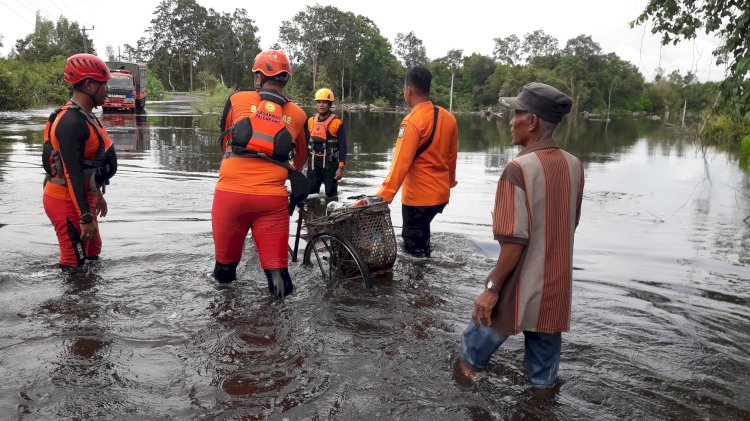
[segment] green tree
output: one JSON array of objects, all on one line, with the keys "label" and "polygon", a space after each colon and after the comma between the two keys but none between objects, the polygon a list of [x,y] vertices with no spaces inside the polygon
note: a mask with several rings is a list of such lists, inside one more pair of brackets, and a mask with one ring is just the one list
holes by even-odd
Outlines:
[{"label": "green tree", "polygon": [[375,25],[367,28],[361,39],[361,44],[358,58],[353,64],[351,76],[356,81],[353,93],[356,92],[357,101],[372,101],[379,98],[384,99],[391,104],[397,104],[403,102],[402,96],[404,72],[403,68],[391,51],[391,43],[382,35]]},{"label": "green tree", "polygon": [[279,29],[279,40],[290,59],[295,65],[308,67],[312,75],[312,83],[314,89],[318,86],[316,82],[320,58],[323,53],[323,45],[327,39],[329,33],[332,29],[329,20],[329,16],[334,8],[330,6],[326,7],[316,6],[306,6],[305,11],[299,11],[290,21],[283,21]]},{"label": "green tree", "polygon": [[149,41],[145,37],[141,37],[137,42],[135,46],[132,46],[128,44],[124,44],[122,48],[122,58],[128,61],[142,62],[147,61],[151,58],[152,54],[150,54]]},{"label": "green tree", "polygon": [[545,33],[542,29],[539,29],[524,35],[524,40],[521,48],[526,52],[525,57],[526,61],[530,62],[536,58],[545,56],[554,55],[559,53],[559,41],[554,37]]},{"label": "green tree", "polygon": [[[171,71],[175,63],[179,69],[180,87],[193,90],[193,73],[200,49],[199,42],[199,36],[205,26],[208,12],[194,0],[163,0],[154,11],[154,17],[148,30],[150,37],[149,41],[154,58],[158,58],[167,62],[160,63],[159,70],[161,74],[166,67],[171,85]],[[163,79],[162,74],[158,76]]]},{"label": "green tree", "polygon": [[[392,62],[398,63],[391,53],[391,45],[380,36],[377,26],[368,18],[348,12],[344,12],[332,6],[306,6],[304,11],[299,12],[289,21],[283,22],[279,30],[279,39],[292,61],[295,68],[295,79],[307,80],[306,76],[309,72],[311,83],[303,89],[301,85],[295,82],[294,89],[304,94],[322,86],[319,80],[319,72],[325,71],[329,76],[337,75],[339,88],[338,99],[344,101],[347,97],[346,82],[348,76],[349,98],[355,94],[362,99],[372,99],[371,94],[379,89],[380,84],[373,80],[371,69],[379,69],[383,71],[381,76],[389,85],[394,74],[391,68]],[[363,62],[366,55],[374,55],[382,58],[380,62],[371,61]],[[369,70],[362,66],[370,66]]]},{"label": "green tree", "polygon": [[414,32],[412,31],[406,34],[399,32],[396,37],[396,54],[400,58],[406,69],[414,67],[418,65],[425,65],[429,61],[426,55],[426,50],[421,39],[417,38]]},{"label": "green tree", "polygon": [[471,98],[472,108],[476,107],[483,108],[493,104],[498,100],[495,92],[491,92],[487,85],[489,77],[495,72],[496,64],[493,58],[476,53],[474,53],[464,59],[462,77],[463,91],[471,94]]},{"label": "green tree", "polygon": [[594,42],[591,36],[582,34],[567,41],[565,47],[562,52],[566,55],[572,55],[578,57],[585,62],[589,61],[593,57],[601,55],[602,53],[601,47],[598,43]]},{"label": "green tree", "polygon": [[200,72],[208,72],[212,77],[228,86],[236,86],[244,88],[249,88],[253,86],[253,79],[250,71],[255,57],[260,51],[259,41],[257,35],[258,28],[249,17],[245,9],[237,9],[232,14],[219,12],[209,9],[206,18],[206,25],[199,35],[198,52],[198,68]]},{"label": "green tree", "polygon": [[747,32],[750,27],[750,0],[718,0],[708,1],[686,0],[650,0],[641,14],[630,23],[631,27],[652,22],[652,33],[662,33],[662,44],[675,44],[682,40],[695,38],[699,31],[715,35],[723,40],[722,44],[713,51],[717,64],[728,64],[729,75],[722,83],[722,95],[725,103],[736,118],[750,119],[750,37]]},{"label": "green tree", "polygon": [[518,64],[521,60],[521,40],[514,34],[512,34],[504,38],[494,38],[495,46],[493,53],[493,55],[496,61],[501,64],[512,65]]},{"label": "green tree", "polygon": [[459,70],[463,61],[463,50],[459,49],[453,49],[449,50],[446,56],[440,59],[441,60],[446,63],[451,72],[450,96],[449,99],[449,111],[453,112],[452,111],[453,101],[454,81],[456,72]]},{"label": "green tree", "polygon": [[[56,23],[45,19],[37,12],[34,32],[16,41],[14,57],[27,62],[47,62],[53,57],[58,55],[67,57],[84,51],[84,37],[88,45],[93,47],[93,42],[81,32],[80,27],[77,22],[71,22],[61,16]],[[96,54],[92,47],[89,52]]]}]

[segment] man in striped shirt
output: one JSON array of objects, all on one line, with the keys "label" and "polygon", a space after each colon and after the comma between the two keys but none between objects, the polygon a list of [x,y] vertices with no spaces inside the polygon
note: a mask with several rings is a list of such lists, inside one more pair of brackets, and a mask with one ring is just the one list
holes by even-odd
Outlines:
[{"label": "man in striped shirt", "polygon": [[485,368],[492,355],[509,336],[523,332],[525,339],[525,368],[529,381],[537,388],[548,388],[554,386],[560,361],[561,333],[569,330],[572,288],[572,261],[574,233],[579,221],[584,178],[582,161],[556,146],[552,136],[556,127],[571,107],[571,99],[554,87],[540,83],[529,83],[516,98],[500,98],[500,103],[514,111],[510,125],[513,144],[523,147],[517,157],[507,165],[498,182],[493,217],[493,235],[501,244],[501,251],[496,265],[487,277],[485,289],[476,300],[472,320],[462,336],[462,357],[458,368],[468,377]]}]

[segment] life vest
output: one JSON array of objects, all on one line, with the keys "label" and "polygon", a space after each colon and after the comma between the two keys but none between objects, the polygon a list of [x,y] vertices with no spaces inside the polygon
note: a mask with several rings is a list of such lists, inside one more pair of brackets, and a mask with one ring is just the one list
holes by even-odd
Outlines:
[{"label": "life vest", "polygon": [[288,169],[292,169],[289,161],[293,158],[296,145],[284,121],[283,106],[288,102],[287,98],[276,92],[265,90],[259,90],[261,100],[248,116],[241,119],[220,134],[218,141],[221,145],[222,139],[229,133],[230,137],[224,158],[234,157],[247,158],[262,158]]},{"label": "life vest", "polygon": [[331,112],[328,117],[323,121],[319,121],[319,114],[317,114],[308,121],[308,128],[310,132],[310,137],[308,141],[308,150],[311,160],[311,165],[314,170],[317,161],[321,161],[324,168],[328,162],[338,158],[338,150],[339,146],[338,137],[332,133],[329,127],[331,122],[338,117]]},{"label": "life vest", "polygon": [[[102,194],[97,184],[97,176],[103,175],[109,172],[109,166],[105,158],[106,151],[113,145],[111,138],[98,120],[83,110],[78,104],[70,102],[51,113],[45,125],[43,137],[43,146],[42,163],[45,173],[44,185],[48,182],[63,186],[67,186],[61,154],[59,150],[54,148],[51,140],[52,136],[52,127],[61,112],[67,110],[79,112],[93,129],[98,139],[98,148],[96,156],[92,159],[83,159],[82,164],[84,177],[89,179],[89,190]],[[102,186],[104,190],[104,185],[108,184],[108,180],[103,180]]]}]

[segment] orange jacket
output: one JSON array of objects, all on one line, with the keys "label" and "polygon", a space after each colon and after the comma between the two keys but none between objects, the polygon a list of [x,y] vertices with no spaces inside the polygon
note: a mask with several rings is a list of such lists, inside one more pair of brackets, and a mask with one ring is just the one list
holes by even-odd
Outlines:
[{"label": "orange jacket", "polygon": [[[287,170],[276,164],[257,158],[228,157],[224,159],[220,167],[219,180],[215,189],[224,191],[257,195],[284,196],[288,195],[285,183],[287,176]],[[308,115],[296,104],[290,101],[282,107],[284,115],[283,119],[296,144],[294,157],[292,161],[294,168],[301,169],[307,160],[307,146],[304,127]],[[241,91],[233,94],[228,98],[221,124],[222,131],[226,129],[244,117],[248,116],[261,101],[260,94],[256,91]]]},{"label": "orange jacket", "polygon": [[404,119],[400,127],[392,163],[389,172],[377,194],[390,203],[403,184],[402,203],[411,206],[431,206],[448,203],[450,195],[450,189],[456,185],[455,173],[458,145],[458,131],[455,117],[445,109],[438,107],[439,111],[437,126],[432,144],[420,155],[415,159],[416,151],[428,138],[432,130],[434,115],[434,107],[430,100],[416,105]]}]

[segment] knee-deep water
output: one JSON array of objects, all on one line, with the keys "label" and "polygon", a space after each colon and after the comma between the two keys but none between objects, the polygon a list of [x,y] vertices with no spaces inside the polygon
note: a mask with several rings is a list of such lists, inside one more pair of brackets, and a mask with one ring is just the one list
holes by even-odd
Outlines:
[{"label": "knee-deep water", "polygon": [[[299,419],[748,419],[750,413],[750,179],[730,151],[698,147],[681,135],[653,122],[626,120],[611,122],[567,121],[555,135],[562,147],[586,161],[586,182],[581,221],[575,241],[572,331],[564,334],[559,384],[548,397],[534,394],[523,376],[523,336],[509,338],[474,384],[463,381],[455,375],[461,333],[470,320],[473,302],[497,256],[498,244],[492,240],[490,215],[498,176],[519,150],[510,143],[507,119],[459,115],[458,183],[447,207],[433,222],[433,258],[422,260],[399,255],[392,274],[375,279],[372,291],[356,285],[323,285],[319,273],[298,263],[289,263],[296,293],[282,302],[269,297],[250,236],[234,283],[224,287],[212,280],[213,252],[210,211],[221,155],[216,144],[218,115],[194,116],[187,102],[150,103],[145,114],[104,114],[103,119],[117,148],[120,168],[108,189],[109,214],[100,224],[104,247],[101,260],[67,276],[57,269],[58,250],[55,235],[42,207],[41,130],[50,109],[0,114],[0,413],[3,419],[194,419],[198,418]],[[375,192],[387,172],[401,115],[377,113],[346,113],[344,117],[350,141],[347,169],[340,186],[341,196]],[[401,227],[401,204],[395,200],[391,207],[397,238]]]}]

